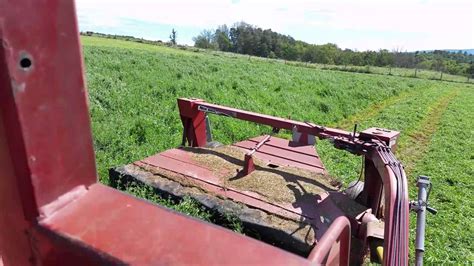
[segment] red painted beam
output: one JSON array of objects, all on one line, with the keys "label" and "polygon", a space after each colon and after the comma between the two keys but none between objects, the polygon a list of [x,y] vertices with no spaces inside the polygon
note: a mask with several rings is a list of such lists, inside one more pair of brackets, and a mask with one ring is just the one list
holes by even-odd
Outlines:
[{"label": "red painted beam", "polygon": [[184,109],[180,108],[181,115],[190,118],[198,112],[204,113],[204,110],[208,110],[217,112],[219,114],[242,120],[270,126],[274,128],[292,130],[295,126],[298,132],[321,137],[333,136],[344,137],[350,137],[351,133],[343,130],[319,126],[315,124],[307,122],[303,122],[252,112],[229,107],[208,103],[200,99],[192,99],[180,98],[178,102],[180,106],[187,104],[188,109]]},{"label": "red painted beam", "polygon": [[109,262],[142,265],[158,264],[163,265],[230,265],[310,265],[309,261],[303,258],[247,237],[225,230],[220,227],[197,220],[116,191],[99,183],[90,187],[86,193],[67,207],[47,218],[40,220],[39,224],[40,228],[39,233],[57,243],[69,243],[59,248],[61,252],[47,252],[39,254],[42,261],[57,261],[61,259],[61,254],[67,251],[72,252],[80,247],[99,256],[101,263]]}]

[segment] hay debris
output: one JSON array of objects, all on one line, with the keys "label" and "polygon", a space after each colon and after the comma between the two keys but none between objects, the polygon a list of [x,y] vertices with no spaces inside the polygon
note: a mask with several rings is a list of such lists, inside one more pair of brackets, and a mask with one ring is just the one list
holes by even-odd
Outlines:
[{"label": "hay debris", "polygon": [[256,166],[256,170],[247,176],[243,176],[238,172],[243,168],[244,162],[244,151],[238,148],[230,146],[222,146],[215,148],[186,148],[188,151],[193,153],[192,158],[197,163],[206,167],[212,171],[216,176],[222,178],[226,186],[254,192],[280,203],[292,203],[304,201],[306,198],[310,201],[311,196],[326,191],[336,191],[338,182],[328,175],[320,174],[308,170],[287,166],[280,166],[276,168],[271,167],[265,162],[254,158],[254,162]]}]

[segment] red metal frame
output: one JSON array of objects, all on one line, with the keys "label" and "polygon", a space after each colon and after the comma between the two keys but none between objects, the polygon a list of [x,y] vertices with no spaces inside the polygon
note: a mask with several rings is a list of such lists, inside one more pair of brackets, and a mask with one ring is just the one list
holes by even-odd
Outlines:
[{"label": "red metal frame", "polygon": [[[384,241],[384,265],[402,264],[406,265],[408,261],[408,221],[409,217],[407,181],[403,168],[393,155],[390,147],[395,147],[399,132],[383,129],[372,128],[365,130],[358,134],[336,129],[320,126],[312,123],[296,121],[237,109],[208,103],[200,99],[190,99],[182,98],[177,100],[184,129],[183,135],[190,146],[197,147],[206,146],[206,128],[204,124],[206,113],[214,114],[270,126],[277,129],[295,130],[299,133],[316,136],[323,139],[331,139],[336,147],[365,157],[366,164],[365,177],[365,186],[362,195],[362,200],[365,205],[372,208],[377,217],[384,217],[385,224]],[[380,213],[382,187],[384,192],[384,213]]]},{"label": "red metal frame", "polygon": [[[46,264],[51,265],[145,264],[258,264],[306,265],[311,261],[263,243],[204,222],[187,217],[96,183],[96,172],[88,111],[81,50],[73,1],[0,0],[0,170],[2,174],[0,181],[0,205],[2,212],[0,216],[0,251],[4,265]],[[201,145],[200,127],[206,127],[200,112],[185,114],[194,116],[191,124],[184,127],[198,130],[188,131],[187,139],[199,140],[192,145]]]},{"label": "red metal frame", "polygon": [[[235,174],[233,170],[217,173],[207,167],[193,161],[191,153],[184,149],[175,148],[167,150],[135,162],[133,164],[143,169],[160,169],[186,178],[187,185],[194,184],[192,185],[213,194],[225,198],[274,214],[291,219],[298,220],[303,217],[311,220],[318,229],[318,234],[322,233],[329,225],[322,223],[320,219],[322,208],[324,212],[336,216],[343,213],[330,201],[326,201],[326,204],[314,204],[304,200],[291,203],[276,202],[260,194],[250,191],[242,190],[230,186],[223,181],[223,176]],[[313,146],[308,145],[296,147],[291,147],[291,142],[274,137],[269,138],[267,135],[236,143],[231,146],[242,150],[242,156],[248,157],[249,152],[253,151],[260,144],[264,143],[251,157],[259,158],[262,162],[267,161],[263,158],[268,158],[275,163],[282,163],[282,165],[291,165],[295,167],[306,169],[316,174],[325,172],[324,167],[319,168],[316,164],[320,161]],[[323,201],[329,196],[328,193],[321,193],[321,195],[315,196],[315,201],[319,200]],[[244,164],[244,169],[240,170],[239,175],[247,174],[246,166],[249,170],[253,167]],[[297,162],[286,160],[289,156],[292,159],[299,159]],[[291,150],[284,150],[284,146],[293,149]],[[344,200],[350,200],[350,199],[344,196]],[[303,164],[302,162],[311,163],[309,164]],[[262,142],[267,138],[267,142]],[[276,161],[278,157],[281,161]]]}]

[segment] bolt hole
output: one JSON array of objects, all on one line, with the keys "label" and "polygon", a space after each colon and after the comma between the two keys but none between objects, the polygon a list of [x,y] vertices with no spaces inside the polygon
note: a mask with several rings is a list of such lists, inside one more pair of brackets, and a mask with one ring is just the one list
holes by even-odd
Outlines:
[{"label": "bolt hole", "polygon": [[24,59],[23,57],[20,61],[20,66],[21,68],[26,70],[27,69],[31,67],[32,63],[32,61],[30,59],[25,57]]},{"label": "bolt hole", "polygon": [[279,166],[271,163],[267,165],[269,166],[267,167],[274,168],[278,168]]}]

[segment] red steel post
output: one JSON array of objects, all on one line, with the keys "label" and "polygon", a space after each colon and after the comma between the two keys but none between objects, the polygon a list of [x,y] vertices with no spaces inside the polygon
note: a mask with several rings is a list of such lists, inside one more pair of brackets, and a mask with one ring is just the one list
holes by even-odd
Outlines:
[{"label": "red steel post", "polygon": [[41,3],[34,1],[11,1],[1,0],[0,5],[0,20],[3,60],[1,68],[2,78],[0,90],[0,106],[5,132],[14,170],[19,186],[22,205],[26,216],[30,221],[40,214],[44,216],[44,211],[41,207],[54,201],[67,192],[79,186],[86,186],[96,182],[96,172],[95,163],[83,70],[82,56],[74,5],[74,1],[48,1]]},{"label": "red steel post", "polygon": [[244,157],[244,168],[242,169],[242,173],[244,176],[247,175],[251,174],[254,170],[255,172],[255,167],[253,159],[253,156],[248,154],[245,154]]},{"label": "red steel post", "polygon": [[204,147],[207,143],[206,132],[206,128],[205,113],[198,110],[199,103],[204,101],[197,99],[192,100],[188,100],[178,99],[178,107],[180,112],[180,116],[182,121],[184,130],[183,133],[183,142],[187,141],[188,145],[194,147]]},{"label": "red steel post", "polygon": [[248,175],[254,171],[255,169],[255,167],[253,159],[253,154],[259,149],[268,141],[269,141],[271,137],[272,136],[268,135],[265,137],[258,143],[256,145],[253,149],[245,154],[244,159],[244,166],[243,171],[242,169],[244,175]]}]

